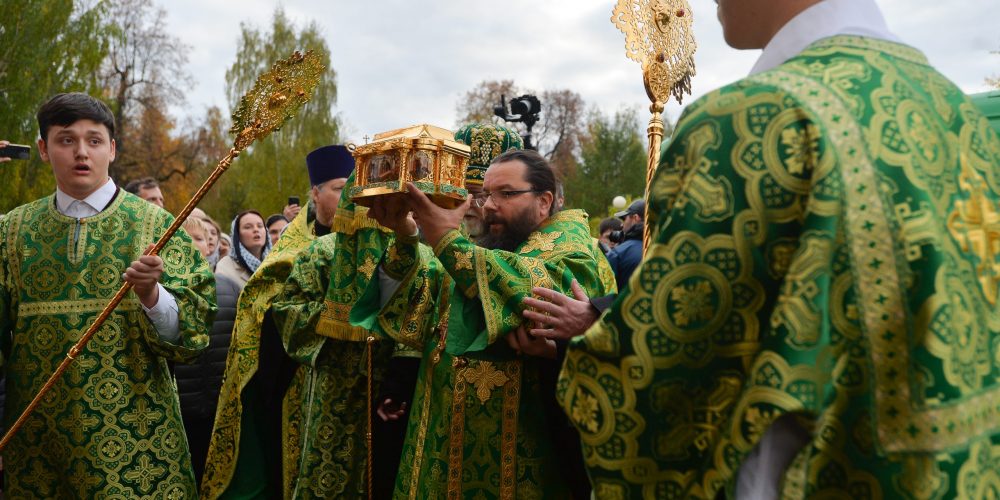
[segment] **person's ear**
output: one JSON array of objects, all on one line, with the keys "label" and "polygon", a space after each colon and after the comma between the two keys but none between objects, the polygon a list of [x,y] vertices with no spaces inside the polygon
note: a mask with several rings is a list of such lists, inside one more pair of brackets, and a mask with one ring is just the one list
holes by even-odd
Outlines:
[{"label": "person's ear", "polygon": [[543,217],[548,217],[552,210],[552,207],[555,200],[554,195],[551,191],[546,191],[537,196],[540,202],[540,206],[542,213]]},{"label": "person's ear", "polygon": [[40,158],[46,162],[50,161],[47,151],[46,143],[44,139],[39,138],[37,142],[38,149]]},{"label": "person's ear", "polygon": [[116,142],[113,138],[111,139],[110,140],[110,156],[109,163],[114,161],[116,157]]}]

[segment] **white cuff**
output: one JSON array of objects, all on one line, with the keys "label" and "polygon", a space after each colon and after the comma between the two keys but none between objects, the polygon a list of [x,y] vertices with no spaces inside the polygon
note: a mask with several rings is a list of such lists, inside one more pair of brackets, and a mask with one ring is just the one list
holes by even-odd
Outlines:
[{"label": "white cuff", "polygon": [[174,296],[167,291],[161,284],[157,283],[158,291],[158,301],[152,308],[148,308],[141,304],[144,311],[156,329],[161,339],[167,342],[175,343],[180,339],[179,324],[179,310]]},{"label": "white cuff", "polygon": [[401,284],[401,282],[393,278],[386,273],[380,264],[378,267],[378,277],[380,288],[380,308],[385,306],[385,305],[391,298]]}]

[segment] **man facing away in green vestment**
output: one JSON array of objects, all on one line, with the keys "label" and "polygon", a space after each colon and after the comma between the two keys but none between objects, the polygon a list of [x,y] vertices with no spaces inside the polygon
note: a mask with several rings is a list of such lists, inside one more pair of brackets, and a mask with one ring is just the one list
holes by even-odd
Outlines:
[{"label": "man facing away in green vestment", "polygon": [[[521,301],[537,285],[569,291],[574,275],[590,294],[615,291],[613,273],[590,234],[586,214],[578,210],[557,211],[554,206],[557,183],[554,171],[536,152],[514,150],[498,155],[486,172],[481,194],[474,201],[484,209],[485,232],[475,244],[458,230],[472,200],[452,210],[439,207],[411,184],[405,197],[375,205],[369,214],[397,235],[381,261],[377,277],[369,283],[351,314],[351,322],[424,352],[412,408],[412,416],[396,488],[396,498],[441,498],[447,495],[474,498],[567,498],[570,494],[546,420],[545,403],[552,395],[541,390],[543,356],[555,356],[555,344],[527,337],[520,318]],[[417,223],[427,244],[418,245]]]},{"label": "man facing away in green vestment", "polygon": [[[718,0],[718,13],[728,44],[739,49],[765,49],[751,76],[707,95],[687,108],[661,158],[648,198],[652,242],[626,290],[594,326],[571,342],[559,387],[563,405],[579,429],[596,497],[709,498],[724,494],[738,498],[983,498],[996,495],[1000,484],[1000,314],[997,306],[1000,264],[1000,142],[984,116],[957,87],[930,66],[923,54],[892,37],[874,0]],[[562,314],[581,302],[539,291],[551,304],[528,302],[553,315],[535,334],[552,337],[567,332]]]},{"label": "man facing away in green vestment", "polygon": [[5,493],[12,498],[196,498],[197,493],[176,392],[167,363],[193,360],[208,344],[207,332],[215,312],[213,275],[187,234],[179,231],[156,257],[142,255],[173,221],[170,213],[118,188],[108,176],[108,165],[115,158],[114,119],[108,106],[84,93],[57,94],[39,109],[39,151],[43,160],[51,164],[57,186],[55,194],[15,208],[0,223],[0,330],[6,385],[5,426],[12,424],[125,280],[135,285],[4,450],[7,486]]},{"label": "man facing away in green vestment", "polygon": [[[305,157],[311,188],[308,208],[300,212],[285,229],[277,244],[243,289],[238,304],[232,344],[230,349],[201,491],[202,498],[292,498],[297,483],[310,476],[301,472],[302,429],[310,427],[315,420],[311,415],[322,410],[319,403],[308,397],[306,387],[311,387],[317,372],[299,364],[287,354],[272,316],[274,304],[284,287],[300,254],[309,254],[312,244],[319,238],[329,235],[336,220],[345,217],[346,211],[338,209],[343,190],[350,187],[349,179],[354,171],[354,159],[345,145],[329,145],[314,150]],[[321,496],[317,490],[302,490],[299,496]]]}]

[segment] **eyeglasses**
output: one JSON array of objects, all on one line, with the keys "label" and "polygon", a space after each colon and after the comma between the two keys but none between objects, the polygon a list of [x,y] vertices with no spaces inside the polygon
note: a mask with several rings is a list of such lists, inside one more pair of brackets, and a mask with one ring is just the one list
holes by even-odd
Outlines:
[{"label": "eyeglasses", "polygon": [[[533,190],[535,189],[529,189],[525,190],[506,190],[493,193],[484,191],[474,196],[473,202],[480,208],[484,207],[488,200],[492,197],[499,195],[499,200],[503,200],[505,201],[526,193],[539,193],[543,191]],[[498,203],[497,198],[494,198],[494,203]]]}]

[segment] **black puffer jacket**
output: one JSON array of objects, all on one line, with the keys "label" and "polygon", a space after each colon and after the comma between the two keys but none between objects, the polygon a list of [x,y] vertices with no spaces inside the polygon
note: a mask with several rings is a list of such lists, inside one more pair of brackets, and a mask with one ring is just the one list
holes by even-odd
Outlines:
[{"label": "black puffer jacket", "polygon": [[209,345],[197,360],[190,364],[175,364],[175,374],[180,400],[182,414],[186,420],[214,418],[235,319],[237,301],[241,288],[234,280],[216,274],[217,298],[218,312],[212,326]]}]

